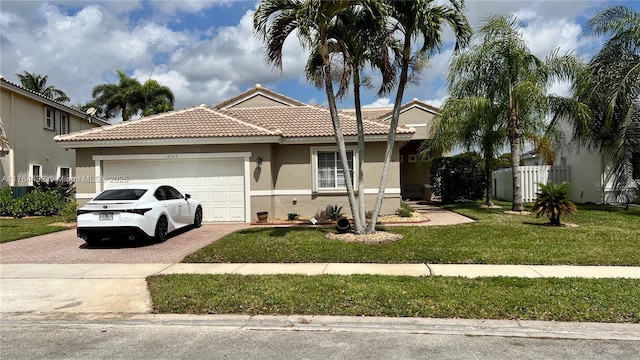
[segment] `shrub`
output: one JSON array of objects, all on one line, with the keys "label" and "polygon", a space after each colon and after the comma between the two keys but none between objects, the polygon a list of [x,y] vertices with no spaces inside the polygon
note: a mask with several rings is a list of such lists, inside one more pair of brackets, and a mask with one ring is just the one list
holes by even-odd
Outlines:
[{"label": "shrub", "polygon": [[483,195],[485,187],[485,179],[483,161],[481,156],[475,152],[471,152],[451,157],[435,159],[432,163],[431,174],[431,179],[434,194],[441,197],[443,203],[450,203],[460,201],[476,201],[481,199]]},{"label": "shrub", "polygon": [[36,215],[49,216],[58,214],[64,204],[64,200],[61,193],[57,191],[46,191],[39,189],[35,189],[23,197],[26,209],[29,215]]},{"label": "shrub", "polygon": [[293,212],[287,214],[287,218],[289,221],[293,221],[298,219],[299,217],[299,215],[297,213]]},{"label": "shrub", "polygon": [[77,220],[77,204],[75,200],[66,203],[62,208],[60,212],[64,222],[72,222]]},{"label": "shrub", "polygon": [[370,220],[372,218],[373,212],[374,211],[370,210],[365,212],[365,219]]},{"label": "shrub", "polygon": [[27,216],[29,212],[28,210],[28,206],[24,198],[17,198],[19,199],[14,199],[8,207],[8,209],[9,215],[14,217],[15,218],[21,218]]},{"label": "shrub", "polygon": [[340,206],[336,204],[332,205],[331,204],[326,207],[325,214],[325,216],[330,220],[337,220],[343,216],[342,210],[342,206]]},{"label": "shrub", "polygon": [[0,190],[0,216],[12,216],[11,211],[11,207],[14,201],[13,192],[10,186],[6,186]]},{"label": "shrub", "polygon": [[574,214],[577,210],[575,205],[571,199],[571,190],[570,186],[566,181],[559,184],[554,184],[551,180],[546,184],[538,183],[540,191],[536,193],[537,197],[532,206],[532,211],[536,213],[537,217],[544,215],[548,217],[551,225],[560,225],[560,215],[568,216]]},{"label": "shrub", "polygon": [[401,207],[396,211],[396,215],[402,217],[411,217],[413,212],[415,211],[409,204],[404,201],[401,201]]},{"label": "shrub", "polygon": [[71,198],[75,191],[74,183],[69,181],[57,180],[51,180],[47,181],[43,180],[34,180],[33,185],[34,189],[38,189],[46,192],[50,191],[54,191],[58,192],[61,198]]}]

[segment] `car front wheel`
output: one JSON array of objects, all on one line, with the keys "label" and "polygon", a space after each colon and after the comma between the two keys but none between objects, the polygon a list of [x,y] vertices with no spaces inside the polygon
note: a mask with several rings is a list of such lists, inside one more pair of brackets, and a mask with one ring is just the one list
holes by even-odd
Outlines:
[{"label": "car front wheel", "polygon": [[155,240],[158,242],[163,242],[167,240],[168,236],[168,223],[167,219],[164,215],[159,218],[159,219],[156,225],[155,232]]},{"label": "car front wheel", "polygon": [[202,208],[199,206],[198,206],[195,213],[194,220],[193,224],[195,228],[201,227],[202,223]]}]

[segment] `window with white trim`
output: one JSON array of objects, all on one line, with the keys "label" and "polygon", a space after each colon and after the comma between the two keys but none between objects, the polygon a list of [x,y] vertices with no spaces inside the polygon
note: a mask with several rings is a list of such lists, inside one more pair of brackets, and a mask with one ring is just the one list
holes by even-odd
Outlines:
[{"label": "window with white trim", "polygon": [[[312,148],[313,192],[332,191],[345,191],[346,187],[344,170],[343,170],[339,153],[337,148],[325,147]],[[357,169],[355,168],[358,164],[357,159],[357,151],[353,146],[346,149],[351,178],[353,182],[353,175]]]},{"label": "window with white trim", "polygon": [[69,114],[63,113],[60,112],[58,116],[59,120],[58,133],[59,135],[66,134],[70,133],[70,118]]},{"label": "window with white trim", "polygon": [[408,157],[408,162],[411,163],[415,163],[417,160],[417,155],[415,154],[410,154]]},{"label": "window with white trim", "polygon": [[38,164],[30,164],[30,183],[33,184],[33,182],[41,179],[42,177],[42,166]]},{"label": "window with white trim", "polygon": [[55,110],[52,108],[45,106],[44,109],[44,128],[51,130],[55,130]]},{"label": "window with white trim", "polygon": [[67,182],[70,181],[72,176],[70,167],[64,167],[60,166],[62,167],[58,167],[58,171],[57,177],[59,180]]}]

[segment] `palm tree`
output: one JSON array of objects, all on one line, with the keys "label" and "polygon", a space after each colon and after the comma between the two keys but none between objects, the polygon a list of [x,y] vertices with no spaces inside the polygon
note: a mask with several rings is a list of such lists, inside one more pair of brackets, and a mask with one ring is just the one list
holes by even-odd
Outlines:
[{"label": "palm tree", "polygon": [[[367,63],[374,69],[380,71],[382,79],[378,95],[385,94],[393,88],[396,78],[396,67],[393,60],[400,58],[398,43],[393,35],[393,31],[387,28],[386,23],[379,20],[385,18],[384,8],[378,7],[367,8],[354,6],[346,9],[335,17],[327,28],[328,37],[334,41],[328,46],[335,72],[330,76],[339,84],[336,97],[345,97],[351,80],[353,84],[353,88],[355,111],[358,133],[359,173],[355,175],[359,188],[364,189],[364,157],[365,151],[364,128],[361,107],[361,87],[370,87],[369,78],[362,74]],[[323,87],[323,65],[322,58],[317,46],[313,48],[306,67],[307,78],[317,87]],[[365,231],[366,214],[364,193],[360,192],[355,197],[357,201],[356,209],[358,213],[354,218],[355,231],[360,234]],[[316,35],[315,43],[319,40]]]},{"label": "palm tree", "polygon": [[[468,96],[479,96],[498,108],[497,120],[504,120],[510,148],[513,174],[513,211],[524,211],[520,183],[520,151],[524,140],[547,133],[552,133],[558,118],[565,118],[572,123],[577,132],[584,132],[590,118],[588,106],[572,99],[547,94],[547,90],[554,81],[575,80],[581,73],[583,66],[579,60],[570,54],[559,56],[556,50],[542,60],[531,53],[517,28],[516,17],[498,15],[488,19],[480,31],[480,35],[471,47],[458,55],[450,70],[449,79],[455,79],[458,89],[467,89],[462,92]],[[554,116],[549,122],[545,119],[550,113]]]},{"label": "palm tree", "polygon": [[589,63],[590,75],[581,85],[581,98],[590,105],[593,113],[593,121],[591,137],[591,144],[597,148],[610,150],[613,166],[609,177],[614,177],[614,189],[619,193],[628,192],[627,197],[639,186],[634,180],[634,159],[638,168],[637,162],[640,157],[640,13],[624,6],[617,6],[603,10],[589,21],[585,30],[588,34],[608,37],[600,50]]},{"label": "palm tree", "polygon": [[537,197],[532,206],[532,211],[536,213],[537,217],[544,215],[548,217],[551,225],[561,226],[560,219],[561,216],[568,216],[577,212],[576,206],[571,199],[571,187],[566,181],[559,184],[554,184],[551,180],[546,184],[538,183],[539,189]]},{"label": "palm tree", "polygon": [[[254,30],[266,43],[266,60],[278,69],[282,70],[282,54],[284,41],[296,30],[302,47],[312,49],[307,66],[307,77],[319,87],[324,87],[327,98],[337,146],[344,172],[344,178],[351,211],[357,231],[361,232],[364,227],[364,212],[358,208],[359,201],[355,197],[354,185],[349,169],[345,142],[336,105],[336,94],[333,88],[333,77],[336,73],[332,67],[332,55],[340,39],[332,38],[331,28],[335,23],[336,17],[352,7],[360,6],[372,13],[384,14],[385,8],[382,1],[349,1],[345,0],[325,1],[309,0],[305,1],[287,0],[262,0],[254,15]],[[340,73],[342,79],[339,83],[338,96],[345,93],[351,71],[352,62],[345,59]],[[385,16],[377,16],[377,21],[385,21]]]},{"label": "palm tree", "polygon": [[[375,227],[384,196],[390,162],[395,142],[396,134],[405,87],[409,81],[412,71],[420,72],[422,62],[437,50],[441,49],[443,41],[442,37],[445,26],[449,26],[453,31],[456,40],[455,51],[467,45],[472,32],[467,20],[463,13],[465,9],[464,0],[449,0],[450,6],[438,1],[428,0],[416,0],[414,1],[387,1],[390,8],[389,24],[394,29],[397,36],[400,40],[401,56],[397,60],[400,70],[387,144],[380,184],[370,222],[367,229],[368,233],[375,232]],[[422,45],[414,49],[413,44],[414,39],[420,39]]]},{"label": "palm tree", "polygon": [[36,92],[52,99],[56,101],[64,103],[70,101],[70,99],[64,91],[57,89],[54,85],[47,86],[48,75],[43,76],[35,73],[30,73],[26,71],[23,71],[23,74],[16,74],[18,77],[23,87],[29,90]]},{"label": "palm tree", "polygon": [[[453,28],[457,41],[456,48],[467,41],[471,32],[466,19],[462,14],[464,8],[463,1],[451,0],[452,6],[435,5],[433,1],[424,0],[410,1],[325,1],[263,0],[254,14],[254,29],[263,38],[267,45],[267,60],[280,70],[282,66],[282,49],[285,40],[294,30],[298,30],[298,36],[304,48],[313,48],[313,62],[322,66],[312,65],[313,73],[320,75],[316,79],[325,88],[343,169],[348,169],[348,165],[344,141],[339,121],[336,104],[336,95],[333,89],[332,55],[333,48],[343,46],[340,50],[344,58],[342,73],[342,78],[351,71],[359,75],[360,71],[353,71],[354,62],[350,55],[356,54],[355,47],[347,48],[346,36],[341,37],[331,32],[331,26],[342,20],[340,16],[353,7],[361,7],[374,15],[367,27],[371,29],[371,34],[381,32],[399,35],[401,52],[394,60],[400,69],[399,80],[385,81],[386,84],[397,84],[396,100],[388,138],[384,165],[378,194],[369,225],[365,228],[365,233],[374,233],[377,219],[383,201],[389,165],[395,142],[396,131],[404,89],[409,80],[410,71],[417,69],[426,56],[442,46],[442,28],[447,24]],[[356,205],[356,201],[349,171],[345,171],[345,181],[354,222],[361,221],[362,212]],[[385,44],[378,43],[368,52],[372,54],[391,54]],[[424,44],[415,51],[412,43],[420,35]],[[348,82],[340,81],[338,94]],[[382,35],[372,37],[379,40],[390,37]],[[352,33],[357,33],[356,29],[348,28]],[[390,30],[379,24],[386,23]],[[357,69],[363,62],[356,64]],[[353,82],[359,84],[358,79]]]},{"label": "palm tree", "polygon": [[98,85],[93,88],[93,96],[92,105],[99,108],[101,112],[108,118],[114,117],[119,113],[121,113],[123,121],[126,121],[142,112],[143,115],[149,115],[171,110],[173,109],[174,96],[170,88],[160,85],[156,80],[150,79],[143,84],[136,79],[130,77],[122,70],[117,70],[119,80],[118,84],[108,83]]},{"label": "palm tree", "polygon": [[161,113],[173,110],[173,104],[175,99],[173,93],[169,87],[162,85],[157,81],[153,79],[149,79],[143,84],[141,89],[143,97],[137,107],[142,111],[142,115],[145,116]]},{"label": "palm tree", "polygon": [[489,99],[481,97],[453,97],[460,94],[453,92],[446,101],[438,114],[430,131],[430,140],[424,143],[420,151],[420,157],[424,159],[429,157],[433,154],[440,154],[451,149],[455,146],[464,146],[468,151],[476,145],[481,148],[485,165],[486,195],[485,205],[494,206],[492,195],[492,164],[507,141],[506,126],[499,107]]}]

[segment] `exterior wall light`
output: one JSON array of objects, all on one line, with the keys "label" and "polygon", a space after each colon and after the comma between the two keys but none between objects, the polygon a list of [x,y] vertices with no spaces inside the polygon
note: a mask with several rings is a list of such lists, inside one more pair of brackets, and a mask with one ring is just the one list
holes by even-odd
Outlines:
[{"label": "exterior wall light", "polygon": [[257,167],[261,168],[260,167],[262,166],[263,160],[261,156],[258,156],[255,161],[256,161]]}]

